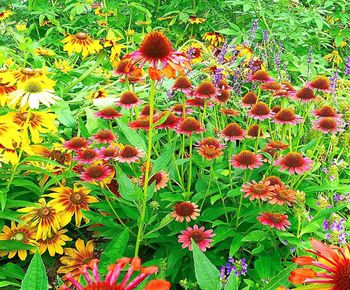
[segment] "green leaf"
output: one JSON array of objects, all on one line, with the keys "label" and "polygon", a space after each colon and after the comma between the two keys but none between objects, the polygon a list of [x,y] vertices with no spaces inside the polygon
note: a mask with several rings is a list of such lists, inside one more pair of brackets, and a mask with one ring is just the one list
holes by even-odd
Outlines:
[{"label": "green leaf", "polygon": [[265,279],[269,278],[271,271],[271,262],[270,264],[271,259],[270,257],[260,256],[254,263],[254,267],[261,279]]},{"label": "green leaf", "polygon": [[219,271],[210,261],[205,255],[199,248],[197,244],[192,240],[193,254],[195,270],[195,274],[198,284],[202,290],[216,290],[221,289],[220,280],[220,275]]},{"label": "green leaf", "polygon": [[[22,286],[18,283],[7,281],[0,281],[0,288],[10,286],[14,286],[19,287]],[[7,288],[10,289],[14,289],[12,288]]]},{"label": "green leaf", "polygon": [[22,290],[47,290],[48,288],[48,280],[45,267],[43,262],[39,253],[37,251],[33,257],[22,282],[21,289]]},{"label": "green leaf", "polygon": [[117,179],[119,186],[118,190],[122,197],[127,200],[132,201],[136,199],[137,199],[136,188],[135,190],[136,185],[134,185],[128,177],[118,165],[115,166],[117,174]]},{"label": "green leaf", "polygon": [[154,228],[146,234],[145,233],[145,238],[150,234],[157,231],[162,228],[169,224],[169,223],[173,221],[173,219],[171,215],[172,214],[169,214],[165,216],[158,225],[154,226],[156,227]]},{"label": "green leaf", "polygon": [[112,240],[107,246],[101,256],[101,258],[99,264],[99,268],[104,270],[102,271],[106,270],[108,265],[115,263],[118,258],[122,257],[123,254],[128,242],[129,238],[129,234],[128,230],[125,229],[122,233]]},{"label": "green leaf", "polygon": [[132,130],[120,120],[117,120],[118,127],[125,136],[130,143],[134,146],[138,148],[141,148],[142,150],[147,151],[147,148],[145,143],[141,136],[137,134],[134,130]]},{"label": "green leaf", "polygon": [[0,197],[1,211],[5,211],[4,210],[6,206],[7,198],[7,194],[9,189],[7,188],[3,188],[5,189],[0,189]]},{"label": "green leaf", "polygon": [[19,241],[15,240],[0,240],[0,251],[6,251],[25,250],[33,250],[35,247],[31,245],[25,244]]},{"label": "green leaf", "polygon": [[172,145],[154,162],[154,164],[151,176],[156,173],[165,168],[167,165],[171,160],[172,155],[176,146]]},{"label": "green leaf", "polygon": [[227,290],[236,290],[240,289],[238,288],[240,283],[239,284],[239,279],[237,277],[233,272],[233,270],[230,275],[227,283],[224,289]]},{"label": "green leaf", "polygon": [[67,102],[62,100],[50,108],[54,111],[58,118],[58,119],[64,126],[74,128],[75,126],[75,120],[72,112]]},{"label": "green leaf", "polygon": [[[279,286],[283,285],[283,283],[287,282],[287,280],[289,276],[291,271],[296,268],[296,264],[292,264],[282,271],[277,275],[271,279],[269,283],[262,289],[265,290],[274,290]],[[297,288],[300,289],[302,288]]]},{"label": "green leaf", "polygon": [[241,240],[244,242],[254,242],[264,240],[266,239],[266,233],[263,231],[259,230],[255,230],[250,232]]}]

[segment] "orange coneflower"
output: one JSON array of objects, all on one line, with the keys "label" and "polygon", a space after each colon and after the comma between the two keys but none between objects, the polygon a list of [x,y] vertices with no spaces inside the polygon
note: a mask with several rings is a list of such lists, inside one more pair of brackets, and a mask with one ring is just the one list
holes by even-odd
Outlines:
[{"label": "orange coneflower", "polygon": [[53,193],[47,194],[47,196],[53,198],[48,204],[54,208],[60,215],[65,220],[71,220],[74,214],[75,218],[76,227],[80,227],[81,221],[83,217],[81,210],[89,210],[88,204],[99,201],[94,197],[89,195],[91,191],[81,186],[74,184],[74,188],[66,187],[60,187],[52,188]]},{"label": "orange coneflower", "polygon": [[174,210],[171,214],[171,215],[175,220],[179,222],[183,222],[184,221],[189,222],[192,220],[196,220],[197,218],[200,214],[200,210],[198,207],[198,205],[192,202],[179,202],[174,206]]},{"label": "orange coneflower", "polygon": [[220,34],[216,32],[208,32],[204,34],[202,38],[206,41],[207,41],[212,45],[215,47],[221,45],[219,44],[224,43],[224,37]]},{"label": "orange coneflower", "polygon": [[102,49],[102,47],[99,42],[99,40],[95,40],[91,38],[88,34],[83,32],[79,32],[79,33],[67,36],[62,42],[65,43],[63,50],[68,52],[68,55],[70,55],[74,52],[78,53],[82,53],[83,58],[86,58],[88,55],[97,53],[98,52]]},{"label": "orange coneflower", "polygon": [[200,142],[196,145],[198,152],[199,155],[208,160],[215,159],[219,157],[223,154],[223,149],[222,151],[223,146],[219,141],[214,138],[210,137],[206,138],[205,138]]},{"label": "orange coneflower", "polygon": [[242,129],[238,123],[230,123],[221,131],[220,135],[224,140],[228,141],[243,140],[245,137],[245,130]]},{"label": "orange coneflower", "polygon": [[248,182],[243,184],[241,190],[241,191],[245,193],[243,197],[249,197],[250,200],[254,200],[254,199],[266,201],[266,200],[271,199],[274,194],[275,187],[271,185],[269,181],[264,181],[256,182],[254,179],[252,182]]},{"label": "orange coneflower", "polygon": [[307,251],[317,256],[315,258],[310,256],[303,256],[294,258],[293,262],[301,266],[310,266],[313,268],[299,268],[292,271],[290,276],[289,281],[295,284],[309,284],[306,289],[318,290],[316,289],[329,290],[341,290],[350,289],[350,245],[346,244],[343,248],[339,247],[325,245],[321,242],[311,237],[311,243],[314,249]]},{"label": "orange coneflower", "polygon": [[46,240],[42,240],[42,239],[38,241],[40,254],[42,254],[48,251],[50,256],[54,257],[56,253],[60,255],[62,255],[64,251],[63,250],[63,246],[67,243],[65,242],[73,240],[69,237],[64,234],[69,231],[66,229],[62,229],[55,233],[50,237],[49,236]]}]

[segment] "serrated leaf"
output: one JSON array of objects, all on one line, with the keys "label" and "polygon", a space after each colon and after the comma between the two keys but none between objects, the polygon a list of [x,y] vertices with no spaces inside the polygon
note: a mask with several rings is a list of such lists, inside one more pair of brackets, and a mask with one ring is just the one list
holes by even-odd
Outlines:
[{"label": "serrated leaf", "polygon": [[25,276],[22,281],[21,290],[47,290],[48,288],[48,280],[45,267],[43,262],[39,253],[37,253],[39,252],[35,253],[32,259],[25,275]]},{"label": "serrated leaf", "polygon": [[205,255],[199,248],[197,244],[192,240],[193,254],[195,270],[195,274],[198,284],[202,290],[217,290],[221,289],[220,280],[220,275],[219,271],[210,261]]}]

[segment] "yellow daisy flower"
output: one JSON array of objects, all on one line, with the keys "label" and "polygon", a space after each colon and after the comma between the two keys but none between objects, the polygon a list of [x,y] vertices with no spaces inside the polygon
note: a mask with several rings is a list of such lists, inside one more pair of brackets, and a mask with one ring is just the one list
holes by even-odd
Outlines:
[{"label": "yellow daisy flower", "polygon": [[[34,246],[36,245],[35,238],[35,230],[23,224],[18,224],[16,225],[12,220],[11,224],[11,228],[5,225],[2,230],[2,233],[0,233],[0,240],[15,240],[23,243],[28,245],[32,245]],[[6,255],[8,255],[9,260],[18,254],[18,257],[23,261],[26,259],[27,255],[27,250],[14,250],[12,251],[0,251],[0,256],[2,257]]]},{"label": "yellow daisy flower", "polygon": [[64,246],[65,245],[67,241],[73,240],[69,237],[64,234],[69,230],[65,229],[62,229],[55,233],[50,237],[49,236],[46,240],[42,240],[42,239],[38,241],[40,254],[44,253],[48,250],[50,256],[54,257],[56,253],[60,255],[62,255],[64,251],[62,246]]},{"label": "yellow daisy flower", "polygon": [[71,273],[72,277],[77,280],[80,277],[81,269],[84,265],[88,265],[90,261],[94,258],[94,252],[93,254],[94,248],[93,241],[88,241],[85,246],[84,240],[78,239],[75,244],[76,249],[70,248],[65,248],[64,251],[65,256],[61,257],[60,260],[63,265],[57,271],[58,274],[64,274]]},{"label": "yellow daisy flower", "polygon": [[102,47],[99,42],[99,40],[95,40],[88,35],[87,33],[79,32],[79,33],[72,35],[67,36],[62,42],[65,43],[63,50],[68,52],[68,55],[70,55],[74,53],[74,52],[78,53],[82,53],[83,59],[87,57],[89,55],[97,53],[102,49]]},{"label": "yellow daisy flower", "polygon": [[243,44],[238,44],[236,47],[236,52],[237,50],[238,54],[237,56],[240,58],[241,57],[245,57],[244,61],[246,62],[250,62],[253,56],[253,52],[251,48]]},{"label": "yellow daisy flower", "polygon": [[340,65],[338,64],[342,63],[342,58],[340,56],[338,51],[334,50],[333,52],[324,56],[324,58],[326,61],[335,63],[336,65]]},{"label": "yellow daisy flower", "polygon": [[20,143],[21,137],[19,130],[21,128],[16,124],[12,123],[7,117],[8,116],[4,115],[0,117],[0,145],[1,145],[6,148],[10,149],[14,149],[13,144],[16,143]]},{"label": "yellow daisy flower", "polygon": [[111,51],[110,58],[109,58],[111,62],[114,67],[117,65],[120,60],[119,56],[121,52],[122,49],[128,47],[123,44],[117,43],[123,38],[119,37],[116,37],[113,31],[111,30],[109,30],[106,36],[106,42],[104,43],[104,47],[111,47]]},{"label": "yellow daisy flower", "polygon": [[55,52],[49,49],[41,48],[36,48],[34,52],[35,55],[42,56],[54,56],[55,54]]},{"label": "yellow daisy flower", "polygon": [[[28,127],[31,134],[32,141],[35,143],[39,143],[43,140],[40,136],[40,132],[44,134],[49,132],[56,133],[57,131],[57,127],[55,121],[57,117],[54,113],[44,112],[31,111],[29,118]],[[20,126],[21,129],[24,130],[24,134],[28,139],[27,128],[24,128],[28,115],[28,113],[22,110],[15,112],[11,112],[6,115],[12,120],[10,121]]]},{"label": "yellow daisy flower", "polygon": [[190,16],[188,20],[190,22],[188,23],[195,24],[200,24],[205,22],[207,20],[204,18],[202,18],[194,16]]},{"label": "yellow daisy flower", "polygon": [[77,227],[80,227],[83,216],[81,210],[89,210],[88,204],[99,201],[94,197],[89,194],[91,191],[81,186],[74,184],[74,188],[66,187],[59,187],[50,189],[55,193],[45,195],[54,199],[47,203],[54,208],[58,212],[60,212],[60,215],[69,220],[75,215],[75,223]]},{"label": "yellow daisy flower", "polygon": [[0,14],[0,21],[4,20],[13,14],[12,12],[8,10],[3,10],[5,11],[1,11]]},{"label": "yellow daisy flower", "polygon": [[12,85],[16,83],[19,85],[24,83],[28,80],[32,78],[36,78],[38,77],[46,84],[51,87],[55,86],[55,81],[51,80],[47,75],[47,69],[46,67],[42,69],[21,68],[23,69],[13,70],[7,70],[1,73],[0,76],[2,78],[2,82],[8,83]]},{"label": "yellow daisy flower", "polygon": [[69,223],[71,219],[67,219],[67,216],[62,216],[51,206],[47,204],[44,198],[40,198],[38,203],[35,204],[35,206],[22,208],[17,211],[25,213],[22,217],[23,220],[29,224],[29,225],[37,230],[36,237],[37,241],[39,239],[45,240],[50,237],[62,227]]},{"label": "yellow daisy flower", "polygon": [[16,26],[15,24],[16,30],[21,32],[26,30],[27,29],[26,24],[17,24]]},{"label": "yellow daisy flower", "polygon": [[52,86],[45,82],[45,79],[41,77],[37,77],[29,79],[23,83],[18,83],[17,90],[7,95],[8,101],[8,106],[16,106],[18,103],[20,107],[26,107],[28,106],[33,109],[38,109],[40,104],[41,103],[48,107],[60,100],[61,98],[55,95],[54,91]]},{"label": "yellow daisy flower", "polygon": [[67,60],[56,60],[54,63],[55,67],[61,71],[65,73],[67,73],[72,70],[73,67],[70,64]]},{"label": "yellow daisy flower", "polygon": [[144,21],[138,20],[140,21],[135,21],[135,24],[140,26],[147,25],[151,24],[151,21],[147,20],[149,21]]},{"label": "yellow daisy flower", "polygon": [[20,160],[20,157],[18,152],[21,150],[26,153],[33,156],[33,152],[29,144],[29,140],[24,138],[19,142],[13,142],[13,147],[12,149],[8,148],[6,148],[0,145],[0,153],[2,156],[3,161],[6,163],[10,163],[13,165],[18,164]]},{"label": "yellow daisy flower", "polygon": [[216,32],[208,32],[204,34],[202,38],[206,41],[208,42],[215,47],[220,45],[220,44],[224,43],[224,37],[220,34]]}]

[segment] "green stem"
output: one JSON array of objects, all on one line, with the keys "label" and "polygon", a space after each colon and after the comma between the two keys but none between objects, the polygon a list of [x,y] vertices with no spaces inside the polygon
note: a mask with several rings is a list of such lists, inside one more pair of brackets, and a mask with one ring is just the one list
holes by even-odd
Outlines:
[{"label": "green stem", "polygon": [[190,135],[189,150],[190,159],[189,160],[189,172],[188,189],[188,196],[190,196],[191,190],[192,174],[192,146],[193,148],[192,143],[192,135]]}]

